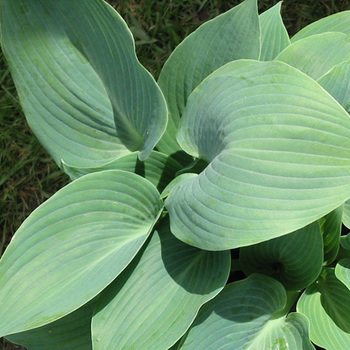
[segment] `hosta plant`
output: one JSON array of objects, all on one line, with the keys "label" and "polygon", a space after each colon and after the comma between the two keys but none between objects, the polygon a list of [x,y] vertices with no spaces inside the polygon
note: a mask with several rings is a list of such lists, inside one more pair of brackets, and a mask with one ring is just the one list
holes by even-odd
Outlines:
[{"label": "hosta plant", "polygon": [[0,335],[31,350],[182,349],[276,349],[309,350],[317,346],[330,350],[350,349],[350,236],[341,235],[341,225],[350,226],[350,101],[350,11],[341,12],[309,25],[290,39],[280,16],[280,2],[259,16],[256,0],[248,0],[201,26],[178,46],[166,62],[157,83],[137,60],[132,35],[118,13],[103,0],[1,0],[1,44],[9,64],[28,123],[47,150],[73,181],[33,212],[15,234],[0,262]]}]

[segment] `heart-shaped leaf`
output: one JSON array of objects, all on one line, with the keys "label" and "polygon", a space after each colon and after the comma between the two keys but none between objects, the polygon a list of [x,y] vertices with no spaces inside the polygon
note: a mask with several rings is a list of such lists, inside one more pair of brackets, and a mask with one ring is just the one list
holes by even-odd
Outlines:
[{"label": "heart-shaped leaf", "polygon": [[125,23],[115,10],[104,1],[86,0],[73,0],[69,1],[43,0],[36,1],[26,0],[3,0],[1,4],[1,23],[2,47],[10,66],[24,112],[33,131],[58,164],[63,160],[68,165],[80,167],[93,167],[100,166],[132,151],[141,150],[140,159],[145,160],[160,138],[166,127],[167,119],[167,109],[162,93],[152,77],[140,64],[136,58],[133,38]]},{"label": "heart-shaped leaf", "polygon": [[62,317],[81,306],[98,294],[129,264],[149,235],[162,210],[163,203],[159,198],[159,193],[153,185],[145,179],[137,175],[121,171],[106,171],[87,175],[73,182],[58,192],[30,215],[17,232],[0,261],[0,299],[2,303],[0,310],[0,335],[2,336],[27,330],[44,325]]},{"label": "heart-shaped leaf", "polygon": [[277,4],[261,14],[259,17],[261,28],[261,51],[259,59],[263,61],[267,61],[275,59],[278,54],[289,45],[290,45],[290,41],[288,33],[284,25],[280,14],[282,1],[277,3]]},{"label": "heart-shaped leaf", "polygon": [[335,66],[343,62],[350,60],[350,36],[346,34],[338,32],[333,32],[329,33],[323,33],[304,38],[295,42],[289,46],[276,57],[277,60],[287,63],[309,75],[316,80],[320,78],[331,70]]},{"label": "heart-shaped leaf", "polygon": [[169,113],[169,122],[166,131],[156,148],[167,154],[175,153],[181,149],[175,140],[180,119],[184,111],[188,97],[195,87],[214,70],[231,61],[242,58],[249,58],[258,59],[260,51],[260,32],[257,8],[257,0],[246,0],[229,11],[205,23],[178,45],[163,67],[158,82],[168,103]]},{"label": "heart-shaped leaf", "polygon": [[186,181],[172,191],[165,203],[170,215],[171,230],[179,239],[203,249],[224,250],[254,244],[292,232],[313,222],[341,205],[350,195],[350,179],[348,175],[350,167],[350,142],[349,138],[350,120],[348,113],[315,81],[301,72],[281,62],[276,61],[262,62],[250,60],[239,60],[230,63],[216,71],[198,86],[191,95],[182,122],[178,138],[181,147],[189,154],[206,160],[209,164],[198,176]]},{"label": "heart-shaped leaf", "polygon": [[326,268],[317,282],[307,288],[300,298],[297,304],[297,310],[308,317],[310,324],[310,339],[317,345],[328,350],[348,350],[350,342],[350,333],[346,330],[349,330],[350,292],[343,283],[338,280],[334,273],[334,269]]},{"label": "heart-shaped leaf", "polygon": [[92,350],[91,322],[94,308],[96,303],[94,299],[77,310],[54,322],[38,328],[28,331],[11,335],[6,338],[12,342],[24,346],[29,350]]},{"label": "heart-shaped leaf", "polygon": [[148,245],[122,274],[100,296],[92,326],[94,349],[100,350],[116,348],[121,349],[167,349],[177,341],[187,330],[201,306],[221,291],[227,280],[230,269],[230,251],[220,252],[208,252],[189,246],[178,240],[171,234],[166,220],[154,233]]},{"label": "heart-shaped leaf", "polygon": [[306,287],[317,279],[322,269],[323,257],[323,242],[319,223],[316,222],[299,230],[284,236],[280,237],[254,245],[246,247],[240,248],[240,265],[245,273],[249,275],[255,272],[265,274],[275,278],[281,282],[287,290],[300,290]]},{"label": "heart-shaped leaf", "polygon": [[254,274],[244,280],[227,285],[217,297],[203,306],[194,322],[178,348],[182,350],[221,350],[225,349],[238,350],[249,350],[288,349],[309,350],[314,349],[308,337],[308,322],[305,316],[297,313],[292,313],[285,317],[282,311],[287,301],[286,292],[281,284],[268,276]]},{"label": "heart-shaped leaf", "polygon": [[313,35],[328,32],[341,32],[350,35],[350,11],[344,11],[326,17],[312,23],[305,27],[292,37],[292,43],[300,39]]}]

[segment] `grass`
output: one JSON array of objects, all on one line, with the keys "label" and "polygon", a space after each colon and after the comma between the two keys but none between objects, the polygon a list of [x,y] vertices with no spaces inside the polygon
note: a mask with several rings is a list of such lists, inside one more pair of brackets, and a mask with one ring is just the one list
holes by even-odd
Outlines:
[{"label": "grass", "polygon": [[[22,113],[11,76],[3,55],[0,50],[0,190],[0,256],[5,249],[14,233],[29,213],[69,181],[38,142],[28,126]],[[110,0],[111,5],[115,7],[128,24],[135,38],[137,54],[142,64],[157,78],[161,68],[169,55],[182,39],[194,30],[202,23],[231,8],[242,1],[236,0],[223,1],[219,0],[169,0],[165,1],[145,0],[126,0],[114,1]],[[282,6],[282,14],[288,31],[292,35],[307,24],[318,19],[339,11],[350,9],[350,0],[285,0]],[[262,12],[275,4],[277,0],[259,0],[259,11]],[[22,348],[14,347],[0,338],[0,349],[14,350]]]}]

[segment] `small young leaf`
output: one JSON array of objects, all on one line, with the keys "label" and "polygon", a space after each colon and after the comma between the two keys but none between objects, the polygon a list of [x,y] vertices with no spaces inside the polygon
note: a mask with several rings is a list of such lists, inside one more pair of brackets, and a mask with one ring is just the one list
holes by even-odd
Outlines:
[{"label": "small young leaf", "polygon": [[246,247],[240,248],[240,264],[244,272],[249,275],[255,272],[265,274],[275,278],[281,282],[287,290],[300,290],[306,287],[317,279],[322,269],[323,257],[323,242],[318,221],[314,223],[287,235],[254,245]]},{"label": "small young leaf", "polygon": [[314,349],[308,337],[308,323],[306,317],[297,313],[292,313],[287,316],[279,314],[285,306],[287,300],[286,293],[282,285],[274,279],[262,275],[254,274],[244,280],[227,285],[217,297],[203,306],[194,322],[178,348],[182,350],[221,350],[228,349],[232,350],[255,349],[263,350],[274,349],[288,349],[309,350]]},{"label": "small young leaf", "polygon": [[275,59],[278,54],[285,48],[290,45],[290,41],[288,33],[284,25],[280,14],[281,6],[282,2],[278,2],[277,4],[266,11],[259,16],[260,23],[261,27],[261,51],[259,59],[263,61],[267,61]]},{"label": "small young leaf", "polygon": [[94,299],[80,308],[64,317],[54,322],[38,328],[28,331],[11,335],[6,338],[12,342],[24,346],[29,350],[92,350],[91,322],[94,308],[96,303]]},{"label": "small young leaf", "polygon": [[100,166],[132,151],[140,150],[140,159],[145,160],[160,138],[166,127],[167,119],[167,109],[163,95],[151,75],[141,66],[136,57],[132,35],[125,23],[115,10],[104,1],[86,0],[59,1],[53,0],[39,0],[34,2],[30,0],[2,0],[1,5],[1,21],[2,47],[10,66],[24,112],[32,129],[59,166],[62,158],[68,165],[80,167],[93,167]]},{"label": "small young leaf", "polygon": [[303,38],[313,35],[328,32],[341,32],[350,35],[350,11],[344,11],[326,17],[312,23],[305,27],[292,37],[291,41],[294,42]]},{"label": "small young leaf", "polygon": [[350,36],[343,33],[332,32],[314,35],[297,41],[289,46],[276,57],[276,60],[284,62],[304,72],[316,80],[320,78],[331,70],[335,66],[346,61],[350,60]]},{"label": "small young leaf", "polygon": [[129,264],[148,237],[162,210],[163,203],[159,198],[159,193],[149,181],[135,174],[112,170],[87,175],[78,179],[58,192],[31,214],[18,230],[0,261],[0,299],[2,303],[0,310],[0,336],[16,333],[44,325],[62,317],[80,307],[99,293]]},{"label": "small young leaf", "polygon": [[176,136],[180,119],[184,111],[188,97],[195,87],[205,78],[216,69],[231,61],[243,58],[249,58],[258,59],[260,51],[260,32],[257,8],[257,0],[246,0],[229,11],[200,26],[195,32],[190,35],[177,47],[163,67],[158,82],[167,100],[169,111],[169,122],[166,131],[156,148],[167,154],[171,154],[181,149],[177,143]]},{"label": "small young leaf", "polygon": [[197,177],[187,181],[180,190],[175,189],[165,201],[170,217],[171,230],[179,239],[203,249],[222,250],[255,244],[299,229],[320,218],[344,203],[350,197],[350,141],[349,137],[350,121],[348,113],[315,81],[301,72],[281,62],[275,61],[264,62],[249,60],[239,60],[230,63],[214,72],[194,90],[189,99],[185,114],[182,119],[178,140],[182,148],[191,155],[206,160],[209,164]]},{"label": "small young leaf", "polygon": [[160,227],[156,229],[151,240],[146,247],[133,262],[100,296],[93,319],[92,327],[94,350],[117,349],[167,349],[172,345],[185,333],[201,306],[220,292],[226,283],[230,269],[230,252],[215,252],[203,251],[185,244],[178,240],[170,233],[167,220],[164,220]]},{"label": "small young leaf", "polygon": [[326,268],[317,282],[307,288],[300,298],[297,304],[297,311],[307,316],[310,323],[310,339],[317,345],[328,350],[349,350],[350,336],[349,329],[350,323],[349,319],[350,305],[350,292],[343,283],[338,280],[334,273],[334,269]]}]

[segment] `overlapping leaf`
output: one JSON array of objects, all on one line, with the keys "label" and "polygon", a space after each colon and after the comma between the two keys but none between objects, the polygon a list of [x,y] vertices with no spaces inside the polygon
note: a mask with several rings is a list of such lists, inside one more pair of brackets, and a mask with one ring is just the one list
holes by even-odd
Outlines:
[{"label": "overlapping leaf", "polygon": [[186,112],[183,117],[178,139],[181,146],[187,153],[206,160],[209,164],[198,176],[178,184],[166,201],[172,232],[183,241],[204,249],[222,250],[258,243],[296,230],[318,219],[339,206],[350,196],[350,179],[348,175],[350,168],[350,141],[348,137],[350,129],[350,119],[347,112],[322,88],[308,76],[285,64],[277,61],[261,62],[250,60],[238,60],[230,63],[216,71],[194,90],[188,101]]},{"label": "overlapping leaf", "polygon": [[28,331],[11,335],[6,338],[12,342],[24,346],[28,350],[92,350],[91,322],[94,308],[96,303],[93,300],[72,313],[50,324]]},{"label": "overlapping leaf", "polygon": [[289,45],[290,45],[290,41],[288,33],[284,25],[280,13],[282,1],[260,15],[259,17],[261,28],[261,51],[259,59],[265,61],[271,60],[275,59],[278,54]]},{"label": "overlapping leaf", "polygon": [[323,33],[304,38],[295,42],[280,53],[276,58],[277,60],[285,62],[309,75],[316,80],[320,78],[331,70],[335,66],[346,61],[350,61],[350,36],[346,34],[338,32],[333,32],[329,33]]},{"label": "overlapping leaf", "polygon": [[305,27],[292,37],[292,42],[294,42],[301,39],[312,35],[319,34],[327,32],[341,32],[350,35],[350,11],[344,11],[326,17],[312,23]]},{"label": "overlapping leaf", "polygon": [[334,269],[329,268],[324,270],[323,274],[317,282],[306,289],[306,290],[300,298],[297,304],[297,310],[308,317],[310,324],[310,339],[317,345],[328,350],[348,350],[350,342],[349,322],[350,302],[350,292],[344,284],[337,279],[334,273]]},{"label": "overlapping leaf", "polygon": [[44,325],[62,317],[76,309],[94,297],[112,281],[130,262],[146,240],[162,209],[162,202],[159,198],[159,193],[151,183],[137,175],[121,171],[105,171],[84,176],[62,189],[30,215],[17,232],[0,261],[0,299],[2,303],[0,310],[0,336],[20,332]]},{"label": "overlapping leaf", "polygon": [[167,220],[155,231],[148,245],[133,262],[113,283],[108,289],[101,294],[92,325],[94,350],[115,349],[166,349],[173,344],[185,333],[201,306],[216,295],[224,286],[227,280],[230,268],[230,252],[213,252],[203,251],[185,244],[175,238],[170,232]]},{"label": "overlapping leaf", "polygon": [[220,294],[201,309],[196,319],[178,349],[185,350],[219,350],[228,349],[233,350],[244,349],[248,350],[288,349],[309,350],[314,348],[310,342],[308,335],[308,323],[306,317],[297,313],[291,313],[286,318],[283,309],[287,301],[286,293],[282,285],[271,277],[255,274],[242,281],[227,285]]},{"label": "overlapping leaf", "polygon": [[158,81],[167,101],[169,110],[169,122],[165,133],[157,146],[159,150],[167,154],[171,154],[181,150],[175,139],[180,119],[184,111],[188,97],[195,87],[212,72],[221,66],[236,59],[247,58],[258,59],[260,51],[260,33],[257,6],[257,0],[247,0],[229,11],[202,25],[193,33],[186,38],[175,50],[164,65]]},{"label": "overlapping leaf", "polygon": [[33,1],[29,0],[4,0],[1,4],[1,17],[2,47],[8,60],[24,112],[33,131],[58,164],[63,160],[68,165],[82,167],[94,167],[99,166],[132,151],[141,150],[140,158],[144,161],[160,138],[166,126],[167,118],[167,111],[164,99],[157,85],[151,76],[137,61],[132,36],[125,23],[112,7],[103,1],[85,0],[60,1],[50,0]]},{"label": "overlapping leaf", "polygon": [[244,272],[248,275],[255,272],[265,274],[275,278],[281,282],[287,290],[300,290],[306,287],[317,279],[321,271],[323,260],[323,241],[318,222],[314,223],[287,235],[254,245],[246,247],[240,248],[240,264]]}]

